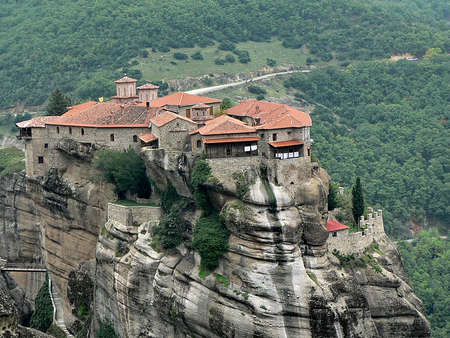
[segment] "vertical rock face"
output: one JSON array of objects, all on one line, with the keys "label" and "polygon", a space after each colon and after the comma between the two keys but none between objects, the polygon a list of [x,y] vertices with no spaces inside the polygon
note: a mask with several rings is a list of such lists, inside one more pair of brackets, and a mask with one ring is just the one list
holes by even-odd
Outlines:
[{"label": "vertical rock face", "polygon": [[[288,187],[277,184],[276,174],[265,175],[264,163],[256,161],[247,162],[240,165],[212,165],[212,176],[206,183],[211,200],[221,214],[221,219],[230,231],[229,250],[220,260],[218,267],[204,278],[200,278],[200,256],[190,248],[192,230],[201,212],[191,202],[180,212],[188,224],[185,242],[172,251],[162,253],[155,251],[152,245],[153,228],[161,216],[156,214],[147,221],[133,227],[115,220],[107,222],[96,248],[97,269],[95,311],[101,320],[111,320],[118,334],[124,337],[358,337],[430,337],[430,327],[424,315],[423,305],[413,293],[401,263],[399,253],[384,232],[375,237],[379,247],[366,252],[374,261],[343,267],[337,257],[327,250],[328,233],[326,227],[328,176],[324,170],[314,170],[309,177]],[[173,182],[180,162],[155,152],[144,156],[161,158],[152,162],[150,174],[156,182]],[[180,173],[176,187],[186,197],[188,186]],[[187,163],[184,167],[193,168],[193,163]]]},{"label": "vertical rock face", "polygon": [[[90,163],[90,158],[83,158],[72,154],[67,161],[68,165],[59,170],[51,169],[45,176],[34,179],[27,178],[24,174],[0,176],[0,224],[1,228],[0,257],[7,259],[9,263],[45,263],[64,301],[65,313],[70,316],[71,311],[67,299],[67,283],[69,272],[73,270],[79,265],[93,259],[98,238],[99,230],[106,220],[106,207],[108,202],[116,199],[112,185],[101,185],[93,183],[88,179],[93,175]],[[35,283],[29,277],[24,277],[24,284],[33,282],[36,287],[27,294],[29,299],[34,299],[42,283]]]}]

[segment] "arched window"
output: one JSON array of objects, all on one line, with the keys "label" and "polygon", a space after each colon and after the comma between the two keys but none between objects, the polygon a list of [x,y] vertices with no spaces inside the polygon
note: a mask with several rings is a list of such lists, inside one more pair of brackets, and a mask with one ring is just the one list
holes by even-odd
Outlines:
[{"label": "arched window", "polygon": [[60,131],[59,127],[57,127],[57,128],[57,132],[59,135]]},{"label": "arched window", "polygon": [[138,138],[137,135],[133,135],[133,142],[138,142]]},{"label": "arched window", "polygon": [[201,140],[197,140],[197,148],[201,148]]},{"label": "arched window", "polygon": [[115,134],[111,134],[110,137],[110,141],[114,141],[115,140],[114,135]]}]

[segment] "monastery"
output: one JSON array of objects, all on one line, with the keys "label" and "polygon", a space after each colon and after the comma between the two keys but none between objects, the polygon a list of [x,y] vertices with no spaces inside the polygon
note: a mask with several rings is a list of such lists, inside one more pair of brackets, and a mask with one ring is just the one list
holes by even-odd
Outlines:
[{"label": "monastery", "polygon": [[64,153],[76,147],[78,152],[90,154],[99,149],[133,150],[139,152],[142,147],[174,151],[203,153],[210,159],[259,156],[269,159],[287,160],[293,158],[305,157],[310,163],[311,149],[310,131],[311,117],[304,112],[285,105],[253,100],[243,101],[238,105],[227,110],[224,115],[215,118],[214,114],[220,112],[221,100],[178,92],[158,99],[158,86],[147,84],[136,88],[136,79],[124,77],[116,81],[117,95],[107,102],[98,102],[92,101],[71,107],[63,116],[42,116],[15,124],[21,130],[17,138],[25,140],[25,148],[27,177],[43,176],[49,169],[62,167],[66,159]]}]

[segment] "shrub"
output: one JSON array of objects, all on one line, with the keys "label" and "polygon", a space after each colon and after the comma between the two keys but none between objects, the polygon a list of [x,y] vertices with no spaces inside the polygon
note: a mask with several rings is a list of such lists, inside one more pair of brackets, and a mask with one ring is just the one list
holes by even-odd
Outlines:
[{"label": "shrub", "polygon": [[284,39],[282,43],[283,47],[288,48],[294,49],[298,49],[302,47],[303,44],[299,38],[292,37],[288,37]]},{"label": "shrub", "polygon": [[268,58],[266,59],[267,61],[267,65],[271,67],[277,66],[276,65],[276,61],[272,59]]},{"label": "shrub", "polygon": [[191,58],[194,60],[203,60],[204,58],[200,51],[199,51],[195,52],[195,53],[191,55]]},{"label": "shrub", "polygon": [[146,174],[146,167],[141,157],[132,150],[123,151],[111,150],[100,150],[97,155],[99,156],[93,161],[93,167],[100,170],[101,174],[94,177],[94,180],[102,180],[114,184],[116,187],[116,193],[128,190],[132,190],[136,191],[139,197],[148,197],[151,190],[150,182]]},{"label": "shrub", "polygon": [[232,107],[232,103],[230,99],[228,98],[224,98],[221,104],[221,109],[224,110],[228,109]]},{"label": "shrub", "polygon": [[256,99],[259,100],[264,100],[265,98],[265,96],[261,94],[257,95]]},{"label": "shrub", "polygon": [[30,327],[34,328],[43,332],[47,331],[51,325],[53,321],[53,313],[54,311],[49,292],[48,284],[48,275],[46,280],[39,292],[35,300],[35,310],[32,315],[30,321]]},{"label": "shrub", "polygon": [[218,47],[219,50],[228,51],[232,51],[236,49],[236,48],[235,44],[229,41],[224,41],[220,43]]},{"label": "shrub", "polygon": [[228,241],[230,233],[226,227],[221,222],[218,212],[214,210],[207,215],[204,214],[196,223],[194,230],[194,235],[192,243],[192,248],[200,253],[202,260],[201,264],[206,270],[211,270],[218,266],[218,260],[228,249]]},{"label": "shrub", "polygon": [[251,93],[256,94],[267,94],[267,91],[264,89],[258,86],[252,85],[248,87],[248,91]]},{"label": "shrub", "polygon": [[201,267],[207,270],[213,270],[218,264],[218,260],[228,249],[228,241],[230,233],[226,227],[222,223],[218,212],[214,210],[208,198],[206,190],[203,185],[211,175],[211,169],[205,160],[201,160],[196,163],[192,176],[191,185],[191,189],[195,198],[203,213],[196,223],[193,234],[192,248],[200,253],[202,258]]},{"label": "shrub", "polygon": [[180,60],[187,60],[189,56],[187,54],[178,52],[175,52],[173,56],[175,59]]},{"label": "shrub", "polygon": [[227,54],[225,58],[226,62],[233,63],[235,63],[236,59],[235,58],[232,54]]},{"label": "shrub", "polygon": [[223,65],[227,62],[225,60],[220,58],[216,58],[214,61],[215,64],[218,65]]},{"label": "shrub", "polygon": [[74,306],[73,314],[78,314],[78,317],[84,320],[90,310],[94,295],[94,284],[88,275],[84,273],[78,272],[74,270],[69,273],[68,287],[67,290],[67,294],[70,304]]},{"label": "shrub", "polygon": [[174,248],[178,246],[184,239],[183,233],[187,230],[187,224],[182,218],[180,214],[180,210],[186,205],[186,201],[183,200],[174,204],[169,212],[164,214],[163,218],[160,222],[155,228],[155,233],[158,237],[158,240],[161,246],[165,249]]}]

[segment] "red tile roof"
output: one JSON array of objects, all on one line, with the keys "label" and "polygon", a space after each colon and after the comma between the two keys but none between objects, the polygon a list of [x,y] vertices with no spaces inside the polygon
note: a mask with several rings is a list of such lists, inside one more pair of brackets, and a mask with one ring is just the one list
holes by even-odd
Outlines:
[{"label": "red tile roof", "polygon": [[[200,96],[180,92],[172,94],[150,101],[150,107],[162,107],[167,105],[180,107],[187,106],[192,106],[196,104],[203,103],[219,103],[223,101],[221,100]],[[142,103],[138,105],[144,105],[147,103]]]},{"label": "red tile roof", "polygon": [[118,80],[114,81],[116,83],[129,83],[136,82],[139,80],[131,78],[126,76],[124,76],[124,77]]},{"label": "red tile roof", "polygon": [[193,132],[191,134],[199,133],[203,136],[208,135],[235,134],[250,133],[256,133],[256,129],[253,127],[247,126],[246,123],[232,117],[226,115],[222,115],[214,119],[206,122],[204,126]]},{"label": "red tile roof", "polygon": [[327,223],[327,228],[328,232],[332,232],[335,231],[344,230],[350,228],[350,227],[338,222],[334,220],[328,220]]},{"label": "red tile roof", "polygon": [[137,87],[138,90],[142,90],[157,89],[159,88],[159,86],[149,83],[147,83],[141,86]]},{"label": "red tile roof", "polygon": [[38,116],[40,117],[35,117],[29,120],[16,123],[16,126],[20,128],[32,128],[37,127],[44,128],[46,124],[59,118],[61,117],[59,116]]},{"label": "red tile roof", "polygon": [[95,105],[100,102],[94,101],[89,101],[72,107],[68,107],[69,110],[64,114],[62,115],[64,116],[68,116],[76,114]]},{"label": "red tile roof", "polygon": [[227,143],[249,142],[253,141],[257,141],[260,139],[257,137],[237,137],[235,138],[230,138],[210,139],[205,139],[202,141],[206,144],[210,144]]},{"label": "red tile roof", "polygon": [[91,106],[86,109],[75,112],[70,111],[47,124],[54,125],[76,126],[87,127],[107,128],[112,127],[148,127],[151,118],[152,118],[166,110],[159,108],[151,108],[147,110],[146,107],[134,105],[123,104],[117,101],[113,100],[108,102],[98,103]]},{"label": "red tile roof", "polygon": [[157,139],[157,136],[155,135],[151,132],[143,134],[142,134],[138,136],[140,140],[141,140],[145,143],[148,143],[153,141]]},{"label": "red tile roof", "polygon": [[276,148],[282,147],[293,146],[302,145],[305,143],[298,141],[294,140],[290,140],[288,141],[284,141],[268,142],[268,144]]},{"label": "red tile roof", "polygon": [[226,113],[232,116],[248,116],[254,119],[259,119],[260,123],[256,128],[259,129],[270,129],[297,128],[311,126],[312,122],[310,117],[307,113],[283,104],[252,100],[246,100],[248,101],[243,101],[238,105],[227,110]]},{"label": "red tile roof", "polygon": [[192,120],[191,119],[168,111],[165,111],[165,112],[151,119],[150,122],[154,124],[159,127],[160,127],[178,118],[189,122],[193,124],[193,125],[197,125],[197,123]]}]

